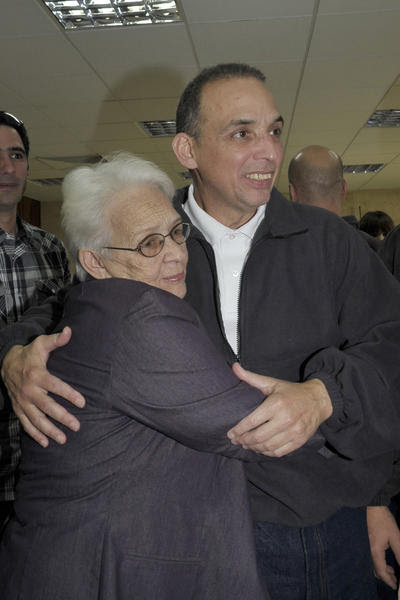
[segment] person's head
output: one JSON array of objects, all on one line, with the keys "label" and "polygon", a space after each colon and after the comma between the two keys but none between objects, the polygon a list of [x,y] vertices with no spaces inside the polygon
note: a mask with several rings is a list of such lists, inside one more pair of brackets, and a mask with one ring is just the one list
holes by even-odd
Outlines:
[{"label": "person's head", "polygon": [[231,227],[238,227],[249,219],[258,207],[268,201],[281,164],[283,151],[281,141],[283,122],[272,96],[265,86],[265,77],[259,70],[244,64],[231,63],[218,65],[203,70],[188,84],[181,97],[177,111],[177,133],[173,142],[173,149],[181,164],[192,171],[196,202],[215,218]]},{"label": "person's head", "polygon": [[382,211],[371,211],[364,214],[360,221],[360,228],[361,230],[378,239],[383,240],[386,236],[394,227],[394,223],[391,217],[386,213]]},{"label": "person's head", "polygon": [[346,183],[343,177],[343,165],[340,156],[334,151],[320,145],[311,145],[301,150],[291,159],[288,170],[289,188],[290,197],[295,202],[322,207],[340,215],[343,202],[346,192]]},{"label": "person's head", "polygon": [[170,292],[181,298],[186,292],[185,282],[187,255],[185,241],[189,230],[173,207],[171,201],[175,188],[167,175],[152,163],[128,153],[118,153],[106,158],[96,165],[76,168],[64,178],[63,185],[62,223],[70,251],[76,262],[76,274],[83,281],[88,273],[97,279],[116,277],[138,280]]},{"label": "person's head", "polygon": [[16,206],[21,199],[26,186],[28,171],[29,139],[24,124],[10,113],[4,111],[0,111],[0,211],[16,210]]}]

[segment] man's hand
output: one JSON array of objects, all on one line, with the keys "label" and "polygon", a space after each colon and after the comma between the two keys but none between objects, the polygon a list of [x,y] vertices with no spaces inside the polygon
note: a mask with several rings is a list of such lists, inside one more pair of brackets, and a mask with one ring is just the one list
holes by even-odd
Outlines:
[{"label": "man's hand", "polygon": [[315,432],[321,423],[327,419],[332,413],[332,406],[329,395],[322,381],[315,379],[302,383],[294,383],[256,374],[245,370],[237,362],[233,366],[234,373],[242,380],[262,391],[266,397],[264,402],[227,433],[233,443],[241,445],[245,448],[258,452],[268,456],[281,457],[301,447]]},{"label": "man's hand", "polygon": [[71,329],[67,327],[60,333],[47,336],[40,336],[28,346],[13,346],[3,360],[1,374],[8,391],[16,414],[26,432],[44,448],[50,443],[46,436],[61,444],[65,443],[67,437],[45,417],[47,415],[74,431],[78,430],[80,425],[78,420],[48,396],[48,392],[56,394],[68,400],[78,407],[83,407],[85,403],[83,396],[61,380],[51,375],[46,369],[47,360],[51,351],[68,343],[71,337]]},{"label": "man's hand", "polygon": [[386,563],[385,551],[390,547],[397,561],[400,565],[400,531],[392,514],[387,506],[372,506],[367,508],[367,517],[368,529],[371,551],[374,567],[375,575],[393,589],[397,591],[397,580],[393,568]]}]

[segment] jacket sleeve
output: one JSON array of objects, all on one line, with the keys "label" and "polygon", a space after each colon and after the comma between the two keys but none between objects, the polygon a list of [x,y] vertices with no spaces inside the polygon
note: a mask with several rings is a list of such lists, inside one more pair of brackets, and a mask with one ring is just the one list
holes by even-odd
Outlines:
[{"label": "jacket sleeve", "polygon": [[349,237],[341,240],[340,253],[335,255],[331,265],[332,282],[340,341],[336,347],[322,348],[309,358],[304,367],[304,379],[319,378],[325,383],[333,404],[333,415],[321,425],[320,430],[332,447],[338,452],[349,458],[365,459],[400,448],[400,286],[383,265],[377,255],[368,248],[360,237],[350,232]]},{"label": "jacket sleeve", "polygon": [[62,315],[65,295],[67,288],[62,288],[56,295],[48,297],[43,303],[34,306],[25,311],[20,320],[17,322],[4,326],[1,331],[0,340],[0,363],[3,359],[12,346],[17,345],[25,345],[31,342],[39,335],[52,333],[54,330]]},{"label": "jacket sleeve", "polygon": [[163,305],[155,307],[153,302],[143,302],[143,306],[126,317],[118,337],[113,362],[113,395],[120,410],[147,426],[157,430],[183,444],[200,451],[219,453],[229,457],[255,461],[271,459],[233,445],[227,437],[227,431],[242,418],[257,407],[264,397],[261,392],[239,381],[221,356],[216,351],[192,309],[184,302],[179,302],[179,310],[175,309],[174,299],[166,311]]},{"label": "jacket sleeve", "polygon": [[391,501],[396,495],[400,493],[400,452],[398,452],[393,463],[393,467],[392,476],[385,485],[369,504],[371,506],[389,506]]}]

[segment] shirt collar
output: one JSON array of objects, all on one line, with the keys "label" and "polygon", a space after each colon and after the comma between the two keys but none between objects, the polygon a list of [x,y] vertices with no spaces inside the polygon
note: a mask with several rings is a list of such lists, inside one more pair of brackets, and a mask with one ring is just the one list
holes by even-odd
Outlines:
[{"label": "shirt collar", "polygon": [[188,191],[188,196],[187,201],[184,206],[184,209],[194,226],[198,228],[203,234],[206,239],[211,245],[215,245],[220,239],[228,233],[242,234],[252,239],[260,223],[264,217],[266,208],[265,204],[258,207],[256,213],[250,220],[240,227],[236,229],[232,229],[222,224],[207,213],[198,205],[194,197],[193,188],[191,184]]},{"label": "shirt collar", "polygon": [[[15,235],[12,234],[16,241],[22,240],[28,236],[28,234],[24,225],[24,222],[17,216],[16,221],[17,219],[17,231]],[[3,243],[6,238],[7,234],[0,226],[0,243]]]}]

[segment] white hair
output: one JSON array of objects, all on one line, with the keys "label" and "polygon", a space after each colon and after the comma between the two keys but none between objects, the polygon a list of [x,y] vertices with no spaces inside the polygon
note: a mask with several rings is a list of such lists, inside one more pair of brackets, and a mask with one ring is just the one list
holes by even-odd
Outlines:
[{"label": "white hair", "polygon": [[63,200],[61,212],[61,218],[68,248],[75,261],[77,277],[81,280],[85,280],[87,273],[78,262],[78,249],[83,248],[88,248],[99,251],[105,246],[110,244],[113,232],[109,221],[105,216],[109,210],[112,203],[122,191],[145,185],[156,186],[171,200],[174,194],[174,185],[168,176],[154,164],[127,152],[119,152],[107,156],[99,163],[93,166],[85,166],[74,169],[65,177],[62,186]]}]

